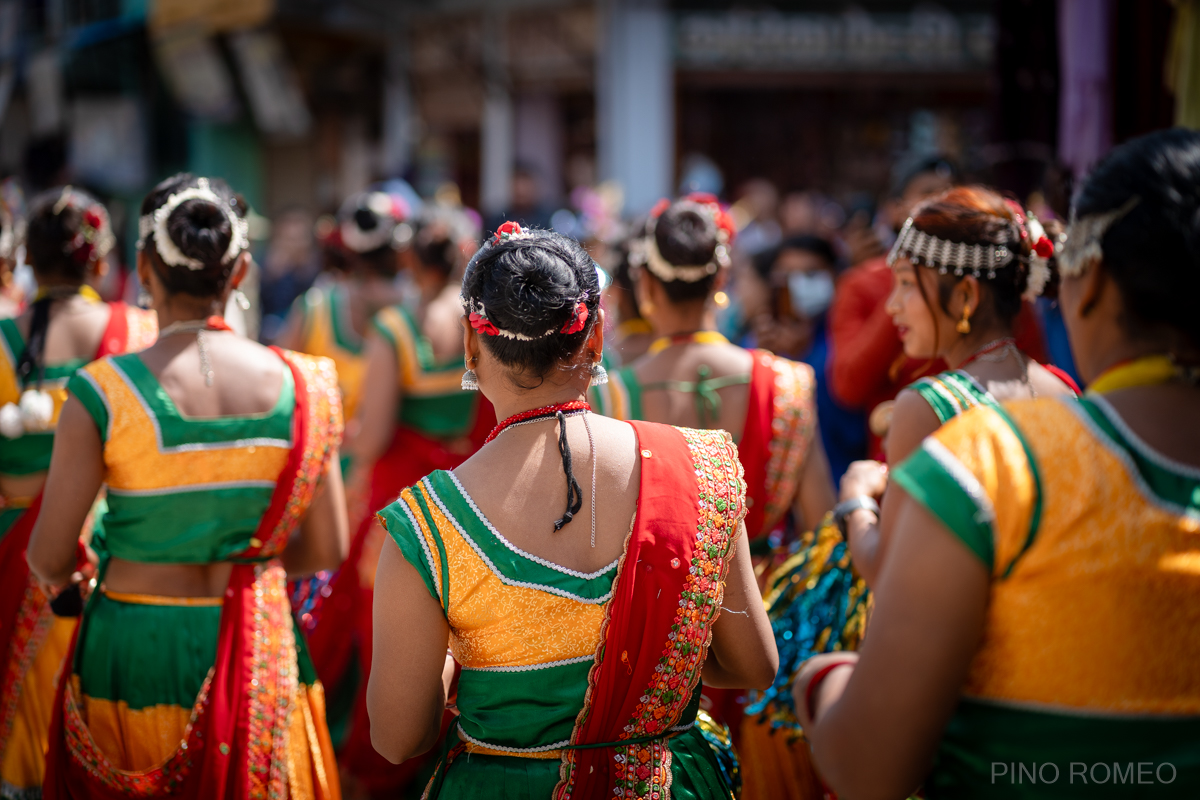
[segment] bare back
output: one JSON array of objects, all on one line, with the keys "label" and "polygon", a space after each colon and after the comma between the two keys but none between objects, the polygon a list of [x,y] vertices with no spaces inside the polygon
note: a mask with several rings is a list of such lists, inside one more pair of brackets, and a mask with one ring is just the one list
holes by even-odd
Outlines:
[{"label": "bare back", "polygon": [[[753,356],[744,349],[731,344],[692,344],[685,347],[670,347],[656,354],[646,356],[634,364],[634,371],[643,390],[643,415],[647,420],[686,427],[701,428],[719,428],[729,431],[735,441],[741,440],[749,401],[749,378],[753,364]],[[685,384],[694,384],[702,378],[712,382],[728,378],[730,382],[745,375],[746,382],[714,389],[720,401],[716,419],[701,419],[696,392],[683,390]],[[678,384],[680,388],[660,387],[662,383]]]},{"label": "bare back", "polygon": [[522,550],[563,567],[588,574],[604,568],[620,557],[637,510],[640,474],[637,438],[631,425],[594,414],[586,414],[596,449],[596,547],[591,548],[592,490],[592,459],[583,417],[567,417],[567,432],[572,454],[573,471],[582,491],[583,505],[572,521],[556,532],[553,527],[566,508],[567,483],[558,446],[558,424],[552,420],[510,428],[453,471],[483,515],[499,533]]}]

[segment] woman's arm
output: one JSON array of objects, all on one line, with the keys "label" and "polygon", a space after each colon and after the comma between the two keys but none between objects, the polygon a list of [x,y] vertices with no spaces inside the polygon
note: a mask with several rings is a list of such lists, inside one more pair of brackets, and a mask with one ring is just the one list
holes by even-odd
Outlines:
[{"label": "woman's arm", "polygon": [[364,377],[355,418],[347,428],[346,451],[353,457],[356,470],[367,469],[385,453],[392,440],[398,408],[401,401],[395,352],[392,347],[378,332],[372,331],[366,341],[367,368]]},{"label": "woman's arm", "polygon": [[61,412],[55,434],[51,464],[43,492],[44,500],[27,549],[27,559],[33,575],[45,585],[60,588],[68,584],[75,570],[78,542],[85,521],[104,480],[103,446],[97,426],[81,402],[73,396],[69,396]]},{"label": "woman's arm", "polygon": [[446,667],[449,629],[441,608],[431,595],[415,569],[406,561],[394,541],[387,537],[380,556],[374,587],[372,661],[366,697],[371,725],[371,741],[376,750],[391,763],[399,763],[429,750],[437,741],[445,707],[447,689],[442,677]]},{"label": "woman's arm", "polygon": [[871,626],[852,671],[846,667],[833,672],[814,691],[816,721],[806,720],[807,686],[818,668],[834,656],[825,656],[808,663],[797,678],[793,691],[820,775],[838,795],[859,800],[890,800],[908,795],[927,774],[940,737],[956,705],[983,632],[991,577],[983,563],[924,509],[894,486],[898,501],[895,513],[885,518],[894,542],[879,577]]},{"label": "woman's arm", "polygon": [[716,688],[746,688],[765,689],[773,683],[778,667],[778,655],[773,634],[753,570],[744,523],[740,528],[734,557],[727,577],[721,612],[714,625],[712,642],[703,671],[704,684]]},{"label": "woman's arm", "polygon": [[338,452],[336,448],[330,453],[328,463],[309,508],[280,558],[290,578],[307,575],[320,571],[336,569],[347,558],[349,547],[347,509]]},{"label": "woman's arm", "polygon": [[[905,390],[898,395],[885,445],[889,465],[898,465],[920,446],[925,438],[938,430],[941,424],[931,406],[915,391]],[[864,578],[869,586],[875,587],[888,545],[888,539],[881,531],[878,519],[868,511],[856,511],[846,519],[846,533],[856,571]],[[894,502],[884,492],[886,485],[886,467],[881,477],[871,473],[883,465],[874,466],[875,462],[855,462],[843,477],[839,494],[839,502],[863,495],[877,498],[882,497],[881,512],[885,517],[892,512]]]},{"label": "woman's arm", "polygon": [[816,421],[811,431],[813,439],[802,467],[802,473],[793,509],[797,531],[805,531],[813,529],[835,505],[836,499],[831,471]]}]

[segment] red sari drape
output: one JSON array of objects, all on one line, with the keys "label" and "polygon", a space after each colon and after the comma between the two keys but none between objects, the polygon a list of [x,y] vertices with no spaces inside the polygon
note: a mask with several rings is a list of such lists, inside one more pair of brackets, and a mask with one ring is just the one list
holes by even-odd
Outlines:
[{"label": "red sari drape", "polygon": [[[203,800],[287,797],[287,733],[289,705],[300,687],[292,620],[283,571],[276,559],[306,511],[341,433],[340,401],[332,362],[277,350],[291,368],[297,389],[292,448],[269,506],[248,549],[237,555],[222,607],[215,664],[200,692],[184,744],[163,765],[145,772],[119,772],[92,739],[81,716],[75,669],[65,669],[60,679],[51,729],[44,798],[62,800],[174,797]],[[313,771],[312,781],[320,800],[340,798],[335,766],[330,759]],[[78,629],[65,663],[73,665]]]},{"label": "red sari drape", "polygon": [[633,422],[642,458],[637,518],[627,544],[606,616],[585,702],[572,735],[572,747],[564,751],[561,781],[555,791],[555,800],[631,797],[648,800],[665,796],[671,782],[670,740],[690,699],[699,681],[723,595],[724,581],[745,508],[743,475],[732,443],[725,431],[695,431],[646,422]]}]

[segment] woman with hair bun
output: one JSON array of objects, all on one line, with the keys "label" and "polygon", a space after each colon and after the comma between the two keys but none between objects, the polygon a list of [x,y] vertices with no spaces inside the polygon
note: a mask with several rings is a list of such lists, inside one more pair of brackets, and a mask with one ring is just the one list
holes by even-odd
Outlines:
[{"label": "woman with hair bun", "polygon": [[78,533],[102,484],[107,490],[98,584],[88,601],[55,698],[44,794],[48,799],[188,796],[200,798],[337,798],[337,772],[326,729],[323,696],[293,625],[284,579],[338,566],[346,553],[345,505],[337,456],[341,430],[340,395],[330,361],[262,346],[233,334],[219,315],[249,265],[243,205],[223,182],[181,173],[160,183],[142,203],[137,271],[162,325],[157,343],[142,353],[104,357],[71,377],[46,487],[55,503],[43,508],[28,548],[29,568],[52,596],[73,584]]},{"label": "woman with hair bun", "polygon": [[364,340],[372,319],[379,311],[401,299],[394,285],[403,251],[409,245],[412,234],[408,207],[402,200],[387,193],[375,191],[357,193],[344,202],[333,225],[323,238],[322,246],[333,253],[338,267],[333,280],[314,286],[296,300],[280,335],[275,341],[278,346],[332,359],[337,368],[346,419],[354,419],[366,369]]},{"label": "woman with hair bun", "polygon": [[403,258],[418,296],[415,306],[398,303],[381,310],[371,322],[365,345],[365,374],[355,419],[350,424],[346,450],[353,462],[350,481],[352,542],[348,564],[333,579],[309,640],[318,674],[352,701],[344,740],[338,743],[342,767],[371,794],[386,794],[401,791],[421,768],[420,760],[399,766],[386,762],[371,746],[365,691],[371,656],[372,588],[384,532],[373,515],[397,497],[401,490],[435,469],[453,469],[476,451],[496,421],[488,400],[464,389],[461,378],[462,338],[458,277],[475,246],[476,229],[459,209],[433,204],[426,206],[408,230]]},{"label": "woman with hair bun", "polygon": [[729,798],[732,788],[713,749],[696,724],[701,674],[711,686],[764,686],[775,673],[775,652],[752,569],[744,523],[744,483],[730,434],[616,420],[590,414],[586,390],[602,378],[603,316],[597,267],[578,243],[549,231],[525,231],[507,222],[470,261],[461,287],[468,385],[477,385],[503,417],[481,450],[453,471],[435,470],[378,515],[387,530],[375,583],[375,635],[368,698],[373,746],[390,761],[402,761],[435,745],[448,697],[448,651],[463,667],[453,698],[459,717],[444,742],[427,797]]},{"label": "woman with hair bun", "polygon": [[[40,194],[31,204],[25,253],[40,287],[28,310],[12,319],[0,319],[0,534],[0,726],[0,785],[16,791],[35,791],[41,786],[55,681],[74,626],[71,609],[79,595],[63,597],[54,607],[31,575],[24,555],[41,505],[59,418],[67,397],[66,382],[77,369],[95,358],[143,349],[154,341],[158,329],[153,312],[102,301],[89,284],[104,274],[114,240],[106,208],[92,196],[69,186]],[[0,258],[10,259],[18,245],[18,227],[5,206],[0,233]],[[70,535],[73,557],[83,528],[82,518]]]},{"label": "woman with hair bun", "polygon": [[[1200,132],[1174,128],[1132,140],[1113,150],[1088,176],[1077,198],[1064,247],[1056,258],[1061,279],[1058,295],[1079,373],[1089,382],[1086,394],[978,403],[942,426],[894,468],[882,528],[891,542],[877,578],[870,633],[858,653],[821,655],[806,663],[795,681],[795,701],[820,774],[840,797],[903,797],[922,783],[928,798],[1129,797],[1125,783],[1147,783],[1146,796],[1191,797],[1200,783],[1200,575],[1195,566],[1200,500],[1200,323],[1194,304],[1200,292]],[[861,490],[878,497],[882,478]]]}]

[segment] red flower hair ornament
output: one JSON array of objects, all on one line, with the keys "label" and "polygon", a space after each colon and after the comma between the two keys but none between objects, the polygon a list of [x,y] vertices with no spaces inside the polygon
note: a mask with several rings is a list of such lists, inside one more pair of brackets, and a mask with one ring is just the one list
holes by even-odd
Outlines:
[{"label": "red flower hair ornament", "polygon": [[529,237],[530,233],[523,230],[518,222],[512,221],[506,221],[498,227],[490,241],[490,244],[495,245],[505,241]]}]

